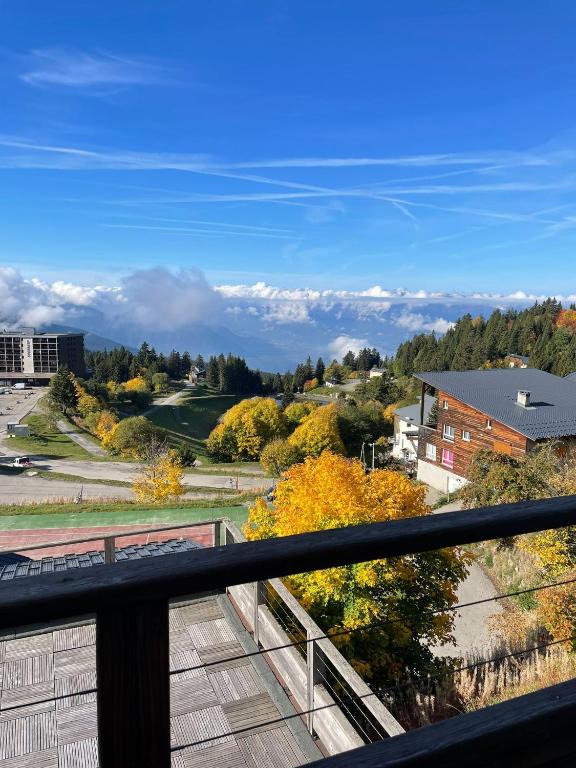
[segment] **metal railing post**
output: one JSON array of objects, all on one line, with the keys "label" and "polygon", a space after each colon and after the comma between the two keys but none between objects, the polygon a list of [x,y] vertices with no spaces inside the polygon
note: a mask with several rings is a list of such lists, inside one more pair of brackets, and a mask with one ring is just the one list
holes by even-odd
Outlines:
[{"label": "metal railing post", "polygon": [[314,729],[314,689],[316,681],[316,642],[311,631],[307,629],[307,651],[306,655],[307,677],[307,729],[312,736]]},{"label": "metal railing post", "polygon": [[104,537],[104,560],[105,564],[110,564],[115,563],[115,557],[116,551],[115,538],[114,536]]},{"label": "metal railing post", "polygon": [[260,586],[260,582],[256,581],[253,585],[253,598],[254,602],[253,607],[253,637],[254,641],[257,646],[259,645],[259,605],[261,601],[260,597],[261,591]]},{"label": "metal railing post", "polygon": [[213,522],[213,540],[214,538],[213,545],[214,547],[220,546],[222,542],[222,538],[221,521],[217,520]]}]

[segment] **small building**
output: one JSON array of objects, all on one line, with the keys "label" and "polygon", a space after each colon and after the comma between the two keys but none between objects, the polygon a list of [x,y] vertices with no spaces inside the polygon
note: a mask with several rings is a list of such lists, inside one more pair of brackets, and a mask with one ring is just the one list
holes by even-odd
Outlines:
[{"label": "small building", "polygon": [[370,379],[380,377],[386,373],[386,369],[385,368],[373,367],[369,372],[369,377]]},{"label": "small building", "polygon": [[30,429],[29,425],[25,424],[21,424],[14,422],[7,422],[7,435],[10,437],[30,437]]},{"label": "small building", "polygon": [[324,386],[328,388],[332,388],[340,385],[340,382],[333,378],[329,378],[331,379],[326,379],[324,383]]},{"label": "small building", "polygon": [[188,379],[190,383],[196,384],[200,382],[205,380],[206,376],[206,372],[204,368],[194,365],[193,365],[188,375]]},{"label": "small building", "polygon": [[37,383],[47,383],[61,367],[66,366],[77,376],[84,377],[86,373],[84,354],[84,335],[80,333],[41,333],[32,328],[23,328],[18,330],[0,331],[0,380],[9,381],[12,385],[16,382]]},{"label": "small building", "polygon": [[[417,454],[421,408],[420,402],[394,410],[394,434],[391,453],[394,458],[408,462],[414,462],[417,458]],[[435,400],[433,396],[426,394],[423,413],[424,419],[424,423],[426,423]]]},{"label": "small building", "polygon": [[505,361],[509,368],[528,368],[529,362],[529,357],[513,353],[511,353],[506,356]]},{"label": "small building", "polygon": [[574,379],[558,377],[538,369],[512,368],[466,371],[416,372],[415,378],[421,380],[423,396],[435,391],[438,401],[438,417],[436,426],[427,426],[422,405],[419,421],[417,478],[443,492],[455,490],[465,483],[472,457],[478,449],[498,451],[519,458],[545,441],[554,440],[568,441],[576,438],[576,388]]}]

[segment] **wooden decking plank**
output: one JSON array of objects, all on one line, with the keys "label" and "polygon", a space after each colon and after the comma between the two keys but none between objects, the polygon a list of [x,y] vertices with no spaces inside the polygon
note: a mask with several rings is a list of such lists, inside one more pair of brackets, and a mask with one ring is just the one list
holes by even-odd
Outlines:
[{"label": "wooden decking plank", "polygon": [[171,682],[170,691],[170,712],[172,717],[201,709],[218,705],[218,698],[207,676],[203,676]]},{"label": "wooden decking plank", "polygon": [[5,662],[3,666],[2,685],[3,689],[10,689],[45,682],[53,677],[54,672],[53,665],[53,656],[51,654],[34,655]]},{"label": "wooden decking plank", "polygon": [[251,735],[238,741],[244,756],[251,758],[257,766],[266,766],[266,768],[295,768],[304,764],[309,761],[297,744],[288,726],[281,726],[277,728]]},{"label": "wooden decking plank", "polygon": [[44,751],[56,746],[56,735],[54,719],[54,712],[46,712],[10,720],[0,723],[0,760],[30,753]]},{"label": "wooden decking plank", "polygon": [[225,618],[208,621],[189,624],[186,628],[194,646],[197,649],[231,643],[237,640],[237,639]]},{"label": "wooden decking plank", "polygon": [[221,607],[216,599],[210,599],[197,602],[174,609],[182,619],[186,625],[220,619],[224,616],[223,612]]},{"label": "wooden decking plank", "polygon": [[[186,749],[181,752],[183,768],[255,768],[253,761],[247,762],[241,749],[237,744],[225,743],[211,746],[201,750],[192,750]],[[268,768],[268,764],[265,761],[260,764],[260,768]]]},{"label": "wooden decking plank", "polygon": [[206,672],[202,667],[202,662],[197,651],[192,648],[189,637],[188,638],[189,648],[174,653],[170,653],[170,671],[175,673],[175,670],[186,670],[181,672],[177,672],[170,677],[172,682],[184,679],[189,679],[195,677],[206,676]]},{"label": "wooden decking plank", "polygon": [[230,729],[221,707],[215,706],[171,718],[172,743],[174,747],[190,745],[189,749],[196,750],[203,749],[220,743],[233,742],[233,737],[225,735]]},{"label": "wooden decking plank", "polygon": [[62,709],[56,711],[56,716],[58,743],[59,746],[78,741],[97,738],[97,718],[96,703],[95,702]]},{"label": "wooden decking plank", "polygon": [[55,677],[75,676],[87,673],[95,669],[96,661],[96,652],[95,645],[83,647],[57,652],[54,655],[54,661]]},{"label": "wooden decking plank", "polygon": [[54,698],[54,680],[52,679],[47,681],[36,684],[9,689],[3,688],[0,703],[0,709],[4,710],[15,707],[20,707],[32,704],[41,703]]},{"label": "wooden decking plank", "polygon": [[87,703],[96,701],[96,692],[84,693],[82,692],[96,688],[96,670],[79,675],[63,677],[55,679],[55,703],[57,709],[63,709],[76,706]]},{"label": "wooden decking plank", "polygon": [[241,645],[236,641],[216,646],[199,648],[198,653],[202,662],[206,665],[206,672],[213,672],[234,667],[250,664],[250,660],[246,656],[245,652]]},{"label": "wooden decking plank", "polygon": [[24,755],[20,755],[10,758],[1,761],[1,768],[59,768],[58,763],[58,753],[56,747],[50,749],[28,753]]},{"label": "wooden decking plank", "polygon": [[30,656],[36,655],[40,655],[53,652],[53,644],[52,633],[43,633],[5,641],[5,662]]},{"label": "wooden decking plank", "polygon": [[91,738],[65,744],[58,747],[59,768],[98,768],[98,747],[96,738]]},{"label": "wooden decking plank", "polygon": [[96,630],[95,623],[58,630],[53,631],[54,652],[56,652],[74,649],[95,644]]},{"label": "wooden decking plank", "polygon": [[53,699],[49,699],[49,700],[23,706],[12,710],[0,711],[0,722],[5,722],[9,720],[16,719],[30,715],[44,712],[53,711],[55,708],[55,703]]},{"label": "wooden decking plank", "polygon": [[208,672],[208,676],[211,683],[221,704],[228,703],[265,692],[265,688],[251,664],[247,664],[242,666]]},{"label": "wooden decking plank", "polygon": [[251,697],[221,705],[229,723],[231,732],[238,732],[234,737],[240,739],[260,731],[278,727],[280,715],[278,710],[267,693],[262,693]]}]

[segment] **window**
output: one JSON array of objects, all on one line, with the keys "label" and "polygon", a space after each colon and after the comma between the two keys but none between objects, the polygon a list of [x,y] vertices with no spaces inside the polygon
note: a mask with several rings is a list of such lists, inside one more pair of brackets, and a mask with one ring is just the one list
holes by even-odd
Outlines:
[{"label": "window", "polygon": [[468,443],[471,439],[471,434],[469,431],[463,430],[462,433],[462,440],[464,441],[468,441]]},{"label": "window", "polygon": [[444,400],[443,401],[443,408],[444,410],[448,410],[448,401]]},{"label": "window", "polygon": [[436,457],[437,455],[436,450],[436,446],[430,443],[426,443],[426,458],[433,461],[436,461]]},{"label": "window", "polygon": [[442,459],[441,464],[451,469],[452,469],[454,465],[454,452],[447,449],[442,449]]},{"label": "window", "polygon": [[488,418],[486,421],[486,429],[492,429],[492,420]]},{"label": "window", "polygon": [[455,438],[455,428],[447,424],[443,424],[443,439],[453,442]]}]

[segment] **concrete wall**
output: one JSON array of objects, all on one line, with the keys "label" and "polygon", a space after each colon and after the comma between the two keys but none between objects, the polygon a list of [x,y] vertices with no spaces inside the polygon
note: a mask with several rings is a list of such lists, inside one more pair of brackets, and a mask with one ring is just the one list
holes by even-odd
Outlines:
[{"label": "concrete wall", "polygon": [[466,483],[466,479],[459,476],[438,464],[434,464],[419,459],[417,471],[417,479],[444,493],[452,493],[456,491]]}]

